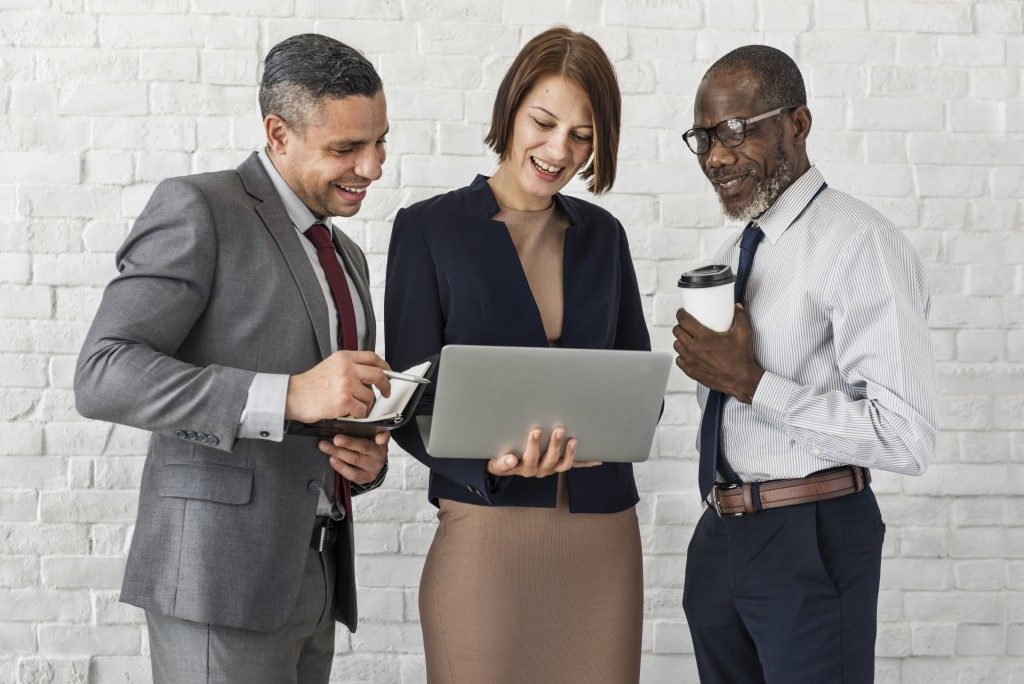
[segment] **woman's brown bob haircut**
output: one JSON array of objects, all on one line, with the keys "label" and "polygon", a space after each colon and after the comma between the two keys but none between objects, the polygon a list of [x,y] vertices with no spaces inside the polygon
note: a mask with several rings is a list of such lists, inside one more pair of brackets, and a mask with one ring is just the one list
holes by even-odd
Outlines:
[{"label": "woman's brown bob haircut", "polygon": [[621,116],[621,97],[614,69],[606,54],[597,42],[588,36],[565,27],[555,27],[536,36],[524,46],[503,78],[494,103],[491,126],[485,141],[503,162],[507,158],[514,127],[514,118],[526,94],[544,77],[558,75],[575,84],[587,95],[594,118],[594,144],[592,160],[578,175],[588,181],[588,190],[596,195],[609,190],[614,183]]}]

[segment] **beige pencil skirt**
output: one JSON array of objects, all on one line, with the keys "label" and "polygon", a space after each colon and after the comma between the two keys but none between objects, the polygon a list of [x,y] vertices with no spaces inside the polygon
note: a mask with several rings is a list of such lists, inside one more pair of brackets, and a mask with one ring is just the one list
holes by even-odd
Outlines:
[{"label": "beige pencil skirt", "polygon": [[643,612],[643,576],[641,543],[635,507],[615,514],[573,514],[569,512],[564,478],[561,478],[556,508],[486,507],[445,500],[440,501],[439,525],[425,563],[418,596],[429,683],[546,684],[625,684],[639,681]]}]

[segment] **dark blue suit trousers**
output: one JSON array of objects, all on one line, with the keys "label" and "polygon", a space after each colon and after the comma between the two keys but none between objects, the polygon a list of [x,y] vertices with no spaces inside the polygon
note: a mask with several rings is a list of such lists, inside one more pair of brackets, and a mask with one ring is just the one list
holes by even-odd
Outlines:
[{"label": "dark blue suit trousers", "polygon": [[872,682],[874,671],[874,649],[881,555],[885,528],[873,492],[868,488],[859,493],[828,501],[765,511],[752,516],[719,518],[712,509],[705,510],[696,527],[687,554],[683,604],[693,641],[701,682],[846,683]]}]

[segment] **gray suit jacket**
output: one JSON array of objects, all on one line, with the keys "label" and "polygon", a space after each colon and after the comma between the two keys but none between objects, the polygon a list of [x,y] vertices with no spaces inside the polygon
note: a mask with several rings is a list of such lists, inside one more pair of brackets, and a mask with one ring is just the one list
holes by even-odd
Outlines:
[{"label": "gray suit jacket", "polygon": [[[310,540],[326,458],[311,437],[285,436],[283,443],[235,438],[254,372],[294,374],[307,370],[330,354],[327,305],[314,272],[281,201],[255,153],[236,169],[161,181],[116,257],[119,274],[107,287],[79,359],[75,379],[76,406],[81,415],[153,431],[142,477],[137,521],[120,597],[124,602],[184,619],[258,630],[271,630],[283,623],[295,602]],[[337,618],[354,631],[357,619],[351,520],[338,546]],[[375,330],[366,259],[357,245],[335,229],[334,242],[351,275],[368,318],[368,348],[375,347]],[[380,485],[386,471],[371,485],[352,488],[357,494]]]}]

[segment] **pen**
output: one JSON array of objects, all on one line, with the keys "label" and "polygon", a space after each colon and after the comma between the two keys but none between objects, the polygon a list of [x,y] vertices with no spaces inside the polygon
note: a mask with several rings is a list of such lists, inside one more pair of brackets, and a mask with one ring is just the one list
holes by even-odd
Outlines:
[{"label": "pen", "polygon": [[418,384],[430,384],[430,380],[422,377],[392,371],[388,370],[384,370],[383,372],[385,376],[391,379],[412,382]]}]

